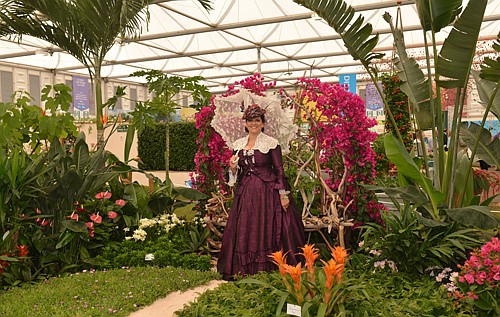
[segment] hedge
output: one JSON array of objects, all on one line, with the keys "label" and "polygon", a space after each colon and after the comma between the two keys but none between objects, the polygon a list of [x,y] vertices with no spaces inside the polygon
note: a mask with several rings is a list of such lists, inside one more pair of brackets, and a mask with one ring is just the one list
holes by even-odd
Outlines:
[{"label": "hedge", "polygon": [[[199,133],[196,128],[194,122],[177,122],[170,124],[170,170],[175,171],[193,171],[195,168],[194,157],[198,149],[196,142]],[[158,123],[154,128],[146,128],[141,134],[138,139],[138,155],[141,159],[143,163],[139,164],[139,168],[146,170],[165,170],[165,162],[164,158],[165,148],[165,124]]]}]

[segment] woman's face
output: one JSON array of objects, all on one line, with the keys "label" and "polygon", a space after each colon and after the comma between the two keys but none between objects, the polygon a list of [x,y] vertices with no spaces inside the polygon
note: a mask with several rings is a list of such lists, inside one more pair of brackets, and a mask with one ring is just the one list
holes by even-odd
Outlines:
[{"label": "woman's face", "polygon": [[264,125],[261,118],[259,117],[255,117],[257,118],[250,118],[246,120],[246,128],[248,129],[249,133],[253,134],[260,133]]}]

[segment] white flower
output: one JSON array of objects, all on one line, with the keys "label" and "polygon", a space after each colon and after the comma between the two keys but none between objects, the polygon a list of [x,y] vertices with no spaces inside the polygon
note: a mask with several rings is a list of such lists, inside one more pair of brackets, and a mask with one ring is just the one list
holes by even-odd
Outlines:
[{"label": "white flower", "polygon": [[125,240],[130,240],[133,238],[131,236],[127,236],[126,238],[125,236]]},{"label": "white flower", "polygon": [[145,261],[153,261],[154,259],[154,254],[150,253],[148,254],[146,254],[145,257]]},{"label": "white flower", "polygon": [[131,229],[127,227],[122,230],[125,232],[129,232],[130,230]]},{"label": "white flower", "polygon": [[362,241],[358,243],[358,245],[361,249],[364,245],[364,241]]},{"label": "white flower", "polygon": [[132,237],[135,239],[133,240],[139,241],[137,240],[143,241],[145,240],[147,235],[146,231],[145,231],[141,229],[136,229],[138,230],[135,230]]}]

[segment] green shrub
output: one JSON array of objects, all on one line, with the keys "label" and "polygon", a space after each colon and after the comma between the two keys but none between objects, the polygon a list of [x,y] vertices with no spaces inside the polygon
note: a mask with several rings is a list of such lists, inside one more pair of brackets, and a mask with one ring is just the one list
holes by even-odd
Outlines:
[{"label": "green shrub", "polygon": [[[198,149],[196,142],[199,135],[194,122],[179,122],[170,124],[170,170],[177,171],[191,171],[195,169],[194,157]],[[159,124],[154,128],[146,127],[139,137],[138,142],[138,154],[143,163],[138,166],[146,170],[165,170],[165,124]]]},{"label": "green shrub", "polygon": [[143,241],[126,240],[115,245],[109,245],[104,248],[102,254],[95,259],[100,263],[99,268],[117,268],[125,266],[146,266],[153,265],[161,267],[174,266],[204,271],[212,269],[211,257],[208,255],[200,255],[190,252],[188,245],[189,237],[189,229],[185,227],[176,227],[169,232],[155,239],[149,238]]}]

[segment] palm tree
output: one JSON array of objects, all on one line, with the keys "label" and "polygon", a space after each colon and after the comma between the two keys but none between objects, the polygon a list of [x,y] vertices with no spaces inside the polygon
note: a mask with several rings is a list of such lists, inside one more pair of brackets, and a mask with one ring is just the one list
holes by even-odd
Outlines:
[{"label": "palm tree", "polygon": [[[62,49],[73,56],[86,67],[95,86],[97,129],[98,145],[103,141],[103,110],[101,69],[106,55],[115,43],[117,38],[138,37],[144,27],[149,21],[148,6],[154,0],[14,0],[0,0],[0,34],[9,34],[20,39],[24,35],[29,35],[46,41]],[[211,8],[211,0],[197,0],[207,10]]]}]

